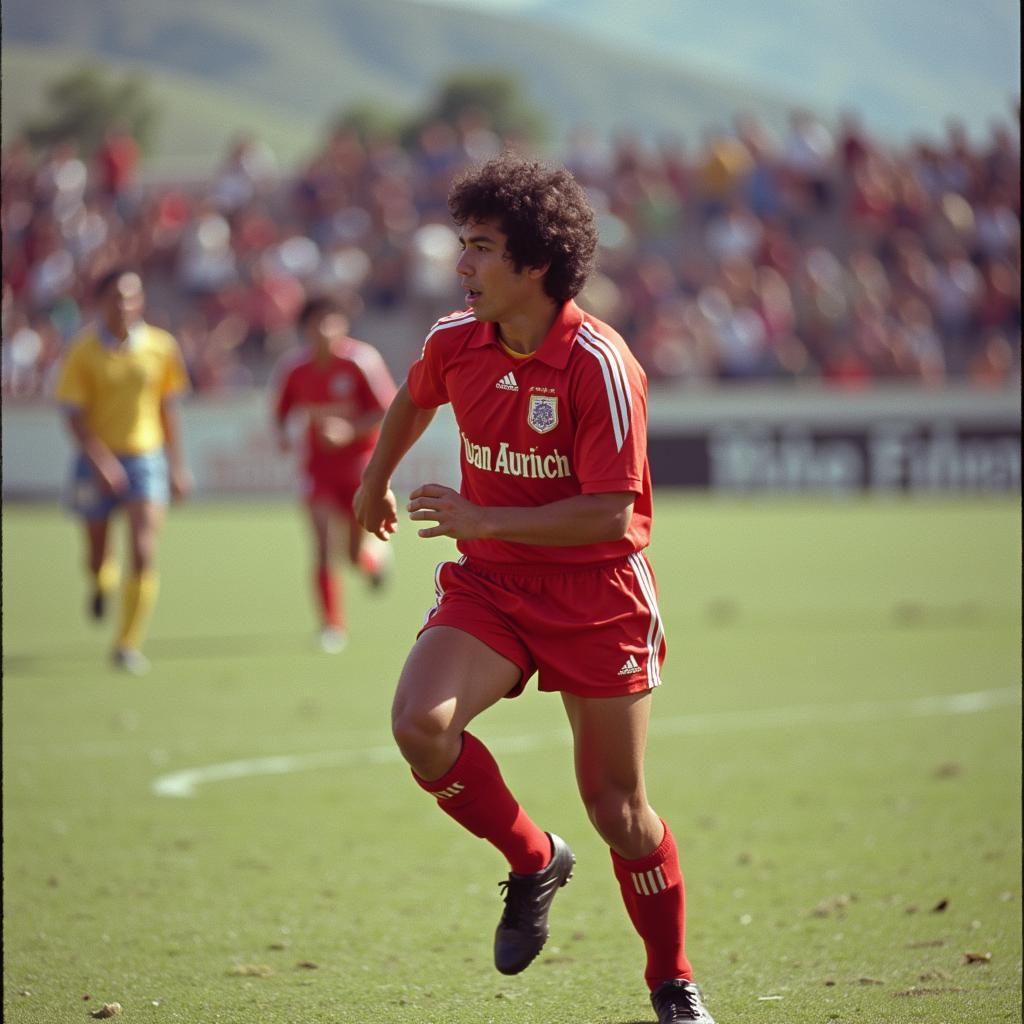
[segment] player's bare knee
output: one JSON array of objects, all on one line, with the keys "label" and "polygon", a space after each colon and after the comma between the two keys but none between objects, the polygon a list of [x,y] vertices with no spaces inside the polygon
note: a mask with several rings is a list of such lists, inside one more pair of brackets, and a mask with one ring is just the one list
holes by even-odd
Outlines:
[{"label": "player's bare knee", "polygon": [[597,831],[605,841],[614,846],[626,845],[634,834],[647,811],[646,801],[639,794],[614,787],[582,795],[589,818]]},{"label": "player's bare knee", "polygon": [[396,743],[406,760],[415,767],[417,763],[431,759],[450,744],[449,725],[447,718],[438,714],[432,709],[424,709],[413,706],[404,706],[394,709],[392,719],[392,733]]}]

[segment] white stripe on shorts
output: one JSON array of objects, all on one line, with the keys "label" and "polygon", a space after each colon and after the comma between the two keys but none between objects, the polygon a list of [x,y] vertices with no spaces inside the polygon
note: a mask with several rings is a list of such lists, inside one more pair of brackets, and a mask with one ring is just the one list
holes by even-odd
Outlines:
[{"label": "white stripe on shorts", "polygon": [[627,558],[633,568],[651,616],[647,637],[647,676],[649,689],[660,685],[661,679],[660,675],[659,654],[664,637],[664,629],[658,606],[654,582],[648,565],[641,553],[635,552]]},{"label": "white stripe on shorts", "polygon": [[[444,596],[444,589],[441,582],[441,573],[444,567],[449,563],[445,561],[440,563],[436,566],[434,575],[435,595],[435,601],[424,617],[421,629],[432,618],[439,608]],[[467,556],[463,555],[458,560],[457,564],[464,564]]]}]

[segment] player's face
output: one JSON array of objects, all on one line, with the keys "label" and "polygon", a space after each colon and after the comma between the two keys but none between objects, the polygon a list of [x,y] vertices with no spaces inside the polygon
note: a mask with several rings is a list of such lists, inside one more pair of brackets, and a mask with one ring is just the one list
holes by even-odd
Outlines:
[{"label": "player's face", "polygon": [[541,280],[536,271],[526,267],[517,271],[506,250],[507,237],[493,221],[479,221],[469,220],[462,228],[460,235],[461,254],[456,269],[464,289],[466,306],[472,310],[477,320],[500,323],[507,320],[542,290]]},{"label": "player's face", "polygon": [[349,328],[348,320],[343,314],[337,311],[328,311],[319,316],[312,317],[307,323],[304,330],[309,341],[316,346],[327,347],[334,341],[345,337]]},{"label": "player's face", "polygon": [[118,337],[126,336],[130,328],[142,318],[144,306],[144,291],[141,279],[138,274],[131,272],[123,274],[109,286],[104,294],[102,304],[103,313],[106,324],[113,334]]}]

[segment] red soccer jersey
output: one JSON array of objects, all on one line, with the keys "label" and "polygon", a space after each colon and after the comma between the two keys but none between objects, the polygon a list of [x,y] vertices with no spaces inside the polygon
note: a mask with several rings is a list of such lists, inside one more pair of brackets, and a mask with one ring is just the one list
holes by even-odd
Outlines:
[{"label": "red soccer jersey", "polygon": [[319,413],[333,414],[351,420],[375,410],[385,410],[394,396],[395,386],[383,359],[371,345],[352,339],[346,339],[333,350],[328,359],[320,361],[308,347],[290,357],[280,369],[275,402],[275,414],[278,422],[282,424],[292,411],[301,410],[309,416],[310,421],[306,436],[305,462],[309,475],[335,480],[358,479],[374,447],[379,431],[375,430],[340,448],[329,445],[316,428],[315,419]]},{"label": "red soccer jersey", "polygon": [[645,374],[619,335],[569,301],[563,307],[539,349],[528,358],[514,358],[500,343],[493,323],[478,322],[469,310],[440,319],[428,335],[420,359],[410,368],[407,384],[412,401],[424,409],[451,402],[460,433],[463,496],[481,506],[538,506],[584,493],[633,492],[636,496],[629,530],[622,540],[574,546],[544,546],[492,540],[459,540],[458,549],[471,557],[502,563],[593,563],[624,557],[648,546],[652,512],[651,483],[646,451],[647,383]]}]

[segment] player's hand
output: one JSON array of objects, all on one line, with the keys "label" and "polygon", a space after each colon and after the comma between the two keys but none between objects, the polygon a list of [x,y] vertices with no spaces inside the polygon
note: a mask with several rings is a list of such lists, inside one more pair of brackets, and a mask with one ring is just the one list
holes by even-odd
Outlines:
[{"label": "player's hand", "polygon": [[471,539],[482,537],[483,509],[469,501],[452,488],[438,484],[424,484],[411,493],[407,508],[411,519],[417,521],[434,520],[438,525],[418,530],[418,535],[425,538],[445,536],[457,539]]},{"label": "player's hand", "polygon": [[318,436],[325,445],[332,448],[341,448],[351,444],[355,437],[355,431],[350,421],[340,416],[327,415],[315,420],[315,425]]},{"label": "player's hand", "polygon": [[173,502],[183,501],[192,491],[194,483],[191,473],[185,466],[171,468],[169,477],[171,497]]},{"label": "player's hand", "polygon": [[362,528],[386,542],[398,529],[397,503],[393,493],[389,488],[382,494],[377,490],[361,485],[357,490],[353,500],[353,513]]},{"label": "player's hand", "polygon": [[116,458],[94,463],[96,474],[101,488],[110,495],[116,497],[126,493],[129,487],[129,482],[127,474],[124,468]]}]

